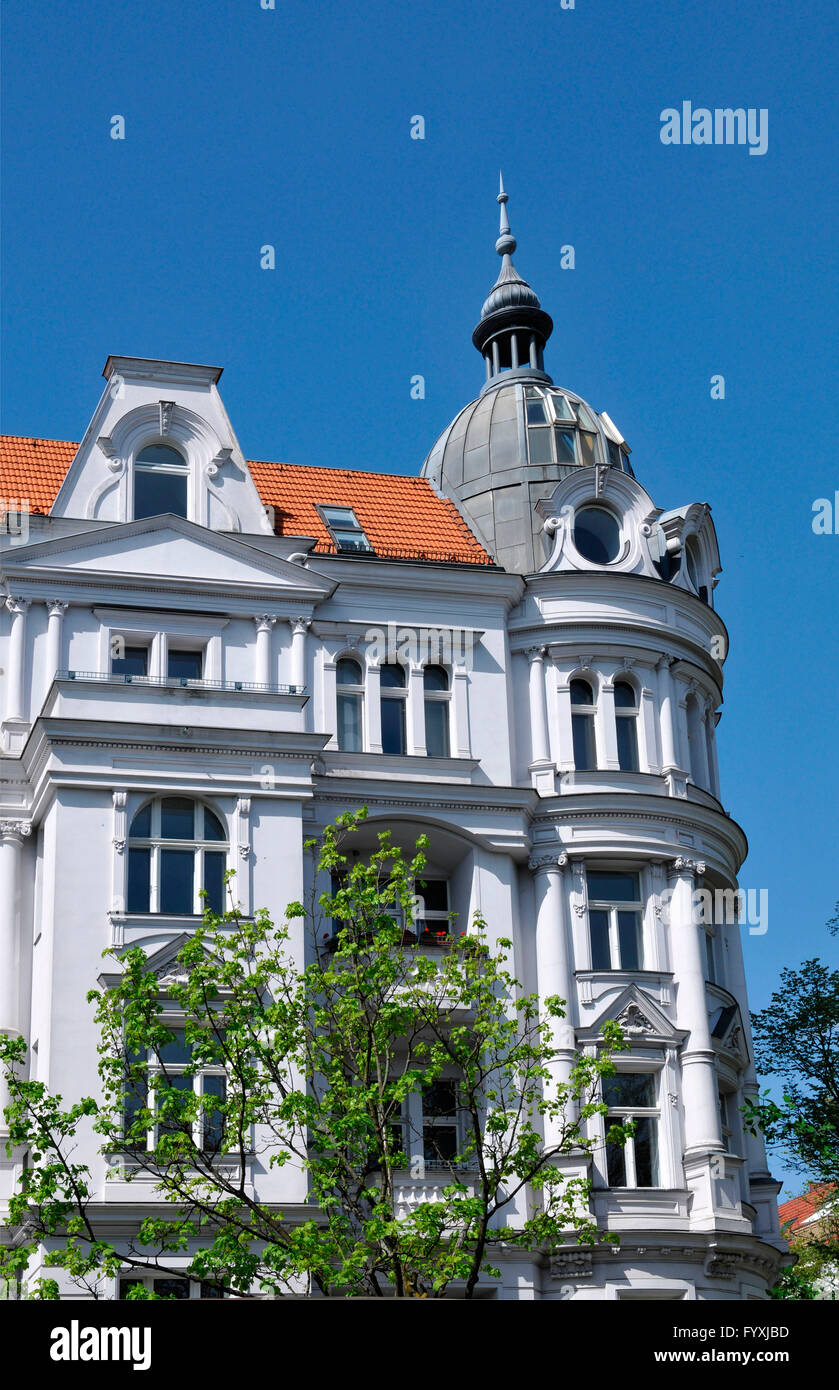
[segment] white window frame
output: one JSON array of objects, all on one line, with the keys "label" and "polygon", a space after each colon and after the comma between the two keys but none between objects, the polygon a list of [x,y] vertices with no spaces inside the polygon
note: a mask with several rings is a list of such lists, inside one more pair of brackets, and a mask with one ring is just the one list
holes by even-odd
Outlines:
[{"label": "white window frame", "polygon": [[[162,1063],[155,1057],[151,1059],[146,1055],[146,1107],[156,1115],[157,1109],[156,1101],[157,1091],[151,1084],[153,1076],[173,1077],[185,1074],[190,1068],[190,1062],[174,1063]],[[191,1075],[193,1093],[203,1097],[205,1079],[218,1076],[225,1080],[225,1101],[227,1097],[228,1070],[222,1065],[202,1064]],[[183,1017],[163,1015],[158,1021],[165,1027],[173,1032],[183,1032],[185,1024]],[[159,1141],[159,1126],[156,1119],[147,1133],[146,1152],[153,1151]],[[204,1115],[199,1115],[192,1125],[192,1141],[201,1152],[201,1129],[204,1122]],[[224,1161],[225,1154],[220,1149],[211,1154],[207,1153],[205,1157]],[[136,1150],[126,1150],[127,1157],[132,1152],[140,1152]]]},{"label": "white window frame", "polygon": [[[188,519],[194,516],[193,500],[193,471],[189,458],[169,437],[152,436],[146,439],[133,451],[130,474],[130,520],[136,520],[136,494],[138,473],[146,474],[159,473],[179,477],[186,477],[186,511],[183,519]],[[139,456],[148,448],[154,447],[166,448],[183,459],[182,466],[167,463],[145,464],[139,462]]]},{"label": "white window frame", "polygon": [[[663,1177],[666,1166],[662,1150],[664,1126],[662,1120],[662,1110],[661,1099],[663,1068],[660,1062],[644,1065],[638,1058],[628,1058],[616,1064],[616,1075],[639,1075],[653,1078],[656,1100],[655,1106],[610,1106],[607,1114],[600,1116],[603,1147],[602,1171],[605,1182],[610,1191],[634,1190],[651,1192],[661,1190]],[[656,1152],[658,1172],[658,1183],[651,1187],[638,1187],[634,1137],[629,1134],[623,1147],[626,1183],[620,1187],[614,1187],[609,1183],[608,1164],[606,1150],[606,1137],[612,1124],[621,1124],[637,1118],[648,1118],[656,1120]]]},{"label": "white window frame", "polygon": [[[451,671],[441,663],[428,663],[428,667],[424,666],[422,670],[423,736],[427,756],[440,757],[451,757],[454,742],[452,724],[452,690],[453,680]],[[445,728],[446,732],[447,752],[442,754],[438,753],[430,753],[428,749],[428,736],[426,712],[428,703],[435,704],[442,704],[446,706]],[[447,689],[440,691],[430,690],[425,689],[425,670],[432,666],[445,672],[447,683]]]},{"label": "white window frame", "polygon": [[[396,701],[401,700],[403,704],[403,712],[404,746],[401,754],[397,753],[388,753],[384,756],[405,756],[409,754],[411,728],[410,721],[411,709],[409,705],[410,679],[410,670],[400,662],[393,662],[380,664],[377,669],[379,673],[380,735],[382,726],[381,715],[381,707],[386,700]],[[404,684],[400,687],[392,687],[384,686],[381,682],[381,673],[385,665],[399,666],[404,674]],[[384,751],[382,742],[382,753]]]},{"label": "white window frame", "polygon": [[[586,869],[586,897],[588,925],[589,958],[592,970],[605,971],[606,967],[594,966],[591,945],[591,911],[607,911],[609,916],[609,943],[610,959],[609,972],[627,972],[642,971],[652,968],[647,965],[648,953],[645,925],[645,897],[642,871],[637,868],[617,868],[611,865],[587,864]],[[591,896],[589,888],[589,877],[591,873],[613,873],[625,876],[634,875],[638,884],[638,900],[631,901],[596,899]],[[619,911],[632,911],[638,913],[638,946],[639,964],[633,968],[620,963],[620,939],[618,917]]]},{"label": "white window frame", "polygon": [[[127,848],[129,857],[132,849],[150,849],[150,876],[149,907],[146,912],[133,908],[125,908],[130,915],[157,916],[202,916],[204,911],[204,901],[200,896],[204,881],[204,855],[209,852],[222,853],[225,859],[224,873],[231,867],[230,828],[224,815],[198,798],[188,795],[178,798],[191,801],[194,808],[200,808],[202,817],[207,810],[218,820],[226,834],[226,840],[209,840],[205,838],[171,839],[163,837],[161,833],[162,801],[178,795],[174,792],[164,792],[138,806],[133,813],[128,827]],[[163,912],[160,906],[161,870],[161,852],[164,848],[193,852],[193,912],[188,914]],[[150,804],[151,808],[150,836],[132,836],[131,829],[137,814]],[[128,888],[128,869],[126,865],[126,897]]]},{"label": "white window frame", "polygon": [[[640,699],[639,692],[634,682],[625,675],[621,674],[616,676],[612,683],[615,721],[616,749],[620,771],[638,772],[642,771],[640,727]],[[635,769],[625,769],[620,767],[620,744],[618,738],[618,727],[621,720],[634,720]],[[635,703],[633,707],[619,707],[615,694],[616,689],[619,685],[624,686],[632,691]]]},{"label": "white window frame", "polygon": [[[571,758],[575,772],[596,771],[600,765],[598,738],[598,693],[597,682],[590,671],[573,672],[568,679],[571,720]],[[574,720],[577,716],[587,718],[590,731],[593,755],[593,766],[589,768],[577,768],[574,744]],[[578,704],[574,702],[572,687],[576,681],[584,682],[592,692],[592,704]]]},{"label": "white window frame", "polygon": [[[365,705],[367,696],[364,661],[360,654],[344,652],[334,658],[335,708],[335,740],[337,748],[343,752],[358,752],[365,751],[367,746]],[[340,744],[339,731],[338,707],[342,695],[356,696],[359,701],[359,711],[360,747],[356,749],[343,749]],[[338,679],[338,667],[342,661],[351,661],[359,668],[361,675],[360,684],[342,684]]]}]

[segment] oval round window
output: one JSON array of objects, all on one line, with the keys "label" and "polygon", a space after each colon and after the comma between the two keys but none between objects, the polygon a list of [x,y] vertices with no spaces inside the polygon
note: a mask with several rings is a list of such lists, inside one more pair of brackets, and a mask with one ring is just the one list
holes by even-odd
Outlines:
[{"label": "oval round window", "polygon": [[606,564],[616,560],[620,550],[620,533],[618,525],[611,513],[599,507],[585,507],[576,513],[574,525],[574,543],[579,553],[590,562],[598,564]]}]

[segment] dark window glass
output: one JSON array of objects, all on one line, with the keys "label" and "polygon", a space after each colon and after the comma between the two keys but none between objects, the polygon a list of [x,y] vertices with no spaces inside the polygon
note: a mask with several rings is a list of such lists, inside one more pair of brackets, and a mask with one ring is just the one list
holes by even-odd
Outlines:
[{"label": "dark window glass", "polygon": [[168,649],[167,675],[169,680],[198,680],[202,679],[203,659],[203,653],[200,651]]},{"label": "dark window glass", "polygon": [[[607,1179],[609,1187],[626,1187],[626,1163],[624,1147],[617,1143],[609,1143],[607,1140],[606,1149]],[[611,1127],[617,1123],[616,1119],[606,1116],[605,1123],[607,1135]]]},{"label": "dark window glass", "polygon": [[622,468],[622,464],[621,451],[618,445],[613,441],[609,440],[607,444],[609,461],[611,465],[618,468]]},{"label": "dark window glass", "polygon": [[429,665],[424,668],[423,679],[425,691],[441,692],[449,690],[449,684],[448,675],[444,668],[436,665]]},{"label": "dark window glass", "polygon": [[417,882],[417,892],[423,899],[426,912],[448,912],[448,884],[446,879],[430,879]]},{"label": "dark window glass", "polygon": [[545,406],[541,399],[535,399],[527,401],[527,420],[529,425],[541,425],[546,423],[546,417]]},{"label": "dark window glass", "polygon": [[211,841],[226,841],[226,836],[224,829],[219,820],[213,812],[205,808],[204,811],[204,839]]},{"label": "dark window glass", "polygon": [[386,664],[381,666],[380,671],[381,688],[395,688],[404,689],[406,681],[404,666],[398,664]]},{"label": "dark window glass", "polygon": [[150,836],[151,832],[151,803],[149,803],[137,812],[132,822],[130,832],[130,836],[136,838],[146,838]]},{"label": "dark window glass", "polygon": [[639,882],[637,874],[624,874],[615,872],[587,871],[587,878],[589,898],[594,901],[640,902]]},{"label": "dark window glass", "polygon": [[655,1187],[659,1185],[658,1142],[657,1144],[657,1120],[653,1117],[639,1117],[635,1122],[634,1147],[636,1174],[636,1186],[641,1187]]},{"label": "dark window glass", "polygon": [[343,751],[361,751],[363,746],[362,737],[362,710],[360,694],[339,693],[337,697],[337,735],[339,748]]},{"label": "dark window glass", "polygon": [[583,466],[593,467],[596,462],[595,449],[595,440],[596,436],[581,430],[579,433],[582,460]]},{"label": "dark window glass", "polygon": [[185,1116],[185,1104],[179,1097],[193,1096],[193,1077],[182,1074],[161,1076],[156,1088],[156,1098],[158,1131],[162,1135],[183,1133],[192,1136],[192,1121]]},{"label": "dark window glass", "polygon": [[220,914],[224,912],[224,876],[226,865],[226,855],[219,852],[204,852],[204,889],[207,893],[206,905],[215,913]]},{"label": "dark window glass", "polygon": [[586,681],[579,679],[573,679],[570,684],[570,696],[572,705],[583,705],[585,706],[593,704],[593,695],[592,690]]},{"label": "dark window glass", "polygon": [[426,748],[429,756],[449,757],[450,753],[449,740],[449,711],[448,702],[427,700],[425,704],[425,722]]},{"label": "dark window glass", "polygon": [[[124,1087],[123,1096],[123,1132],[126,1137],[141,1111],[146,1108],[148,1102],[147,1085],[147,1075],[144,1071],[139,1077],[135,1077]],[[147,1146],[146,1136],[129,1141],[128,1147],[133,1150],[145,1150]]]},{"label": "dark window glass", "polygon": [[639,945],[639,935],[640,919],[638,913],[625,911],[618,911],[618,929],[620,956],[620,965],[622,970],[636,970],[641,968]]},{"label": "dark window glass", "polygon": [[599,507],[586,507],[576,513],[574,527],[574,543],[579,553],[591,562],[597,564],[607,564],[617,558],[620,548],[620,532],[616,521],[610,513]]},{"label": "dark window glass", "polygon": [[224,1134],[224,1116],[215,1105],[214,1102],[224,1103],[226,1099],[226,1078],[221,1076],[205,1076],[203,1083],[204,1106],[203,1111],[203,1148],[205,1153],[217,1153],[222,1149]]},{"label": "dark window glass", "polygon": [[405,703],[403,700],[381,699],[381,721],[382,743],[383,753],[391,755],[400,755],[405,753],[406,741]]},{"label": "dark window glass", "polygon": [[593,770],[596,766],[594,727],[593,716],[572,714],[572,735],[575,766],[577,770]]},{"label": "dark window glass", "polygon": [[653,1074],[634,1072],[620,1072],[608,1077],[604,1077],[602,1083],[604,1100],[609,1107],[638,1108],[654,1108],[656,1104],[656,1078]]},{"label": "dark window glass", "polygon": [[424,1135],[424,1158],[426,1162],[451,1162],[456,1156],[458,1151],[457,1132],[456,1124],[448,1125],[435,1124],[426,1128]]},{"label": "dark window glass", "polygon": [[426,1162],[451,1161],[458,1153],[457,1124],[457,1090],[455,1081],[438,1080],[423,1094],[424,1144],[424,1157]]},{"label": "dark window glass", "polygon": [[557,461],[561,463],[574,464],[576,460],[573,432],[566,430],[556,429],[555,434],[557,454]]},{"label": "dark window glass", "polygon": [[616,708],[625,709],[636,709],[636,696],[634,688],[627,681],[617,681],[614,686],[614,698]]},{"label": "dark window glass", "polygon": [[191,1061],[191,1049],[186,1040],[184,1028],[169,1029],[173,1035],[172,1039],[162,1044],[159,1049],[159,1060],[165,1066],[185,1065]]},{"label": "dark window glass", "polygon": [[160,912],[172,914],[192,914],[194,910],[194,852],[164,848],[160,850]]},{"label": "dark window glass", "polygon": [[593,970],[607,970],[611,968],[609,933],[609,917],[606,911],[592,909],[589,913],[592,965]]},{"label": "dark window glass", "polygon": [[117,675],[146,677],[148,673],[148,649],[144,647],[126,647],[122,658],[112,657],[111,667],[112,673]]},{"label": "dark window glass", "polygon": [[616,722],[617,746],[619,766],[622,771],[638,772],[639,766],[636,724],[634,718],[619,718]]},{"label": "dark window glass", "polygon": [[134,506],[134,518],[138,519],[168,513],[183,517],[187,516],[187,495],[188,482],[186,473],[181,474],[165,472],[144,471],[136,470],[135,475]]},{"label": "dark window glass", "polygon": [[362,672],[359,663],[351,659],[343,658],[338,661],[336,668],[336,679],[338,685],[362,685]]},{"label": "dark window glass", "polygon": [[147,848],[129,848],[128,861],[127,912],[150,912],[150,873],[151,851]]},{"label": "dark window glass", "polygon": [[189,1281],[185,1279],[155,1279],[153,1285],[155,1294],[163,1298],[175,1300],[189,1299]]},{"label": "dark window glass", "polygon": [[194,803],[187,798],[163,798],[161,805],[161,836],[165,839],[184,839],[191,840],[195,838],[194,821]]},{"label": "dark window glass", "polygon": [[225,1297],[222,1289],[217,1285],[203,1280],[200,1285],[200,1298],[203,1300],[221,1300]]}]

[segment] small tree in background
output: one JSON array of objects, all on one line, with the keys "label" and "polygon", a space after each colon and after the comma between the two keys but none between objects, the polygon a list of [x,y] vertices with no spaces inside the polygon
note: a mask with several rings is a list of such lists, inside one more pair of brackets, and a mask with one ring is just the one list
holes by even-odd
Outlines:
[{"label": "small tree in background", "polygon": [[[122,972],[113,988],[90,993],[100,1031],[101,1096],[66,1107],[40,1083],[21,1078],[26,1051],[21,1039],[0,1042],[12,1092],[9,1141],[30,1151],[10,1221],[28,1232],[26,1241],[1,1251],[7,1277],[20,1276],[40,1239],[50,1247],[46,1260],[101,1297],[102,1277],[133,1269],[201,1280],[241,1297],[274,1297],[302,1287],[328,1296],[385,1295],[440,1297],[450,1288],[471,1299],[481,1278],[496,1276],[498,1249],[549,1252],[562,1244],[600,1239],[588,1209],[589,1183],[560,1173],[556,1159],[593,1149],[582,1122],[607,1108],[600,1098],[600,1076],[615,1071],[610,1054],[625,1045],[617,1025],[607,1023],[599,1056],[577,1058],[566,1085],[552,1085],[553,1031],[564,1001],[526,994],[508,968],[509,939],[491,950],[480,918],[468,934],[452,934],[433,955],[414,942],[415,893],[421,885],[427,842],[422,836],[409,862],[384,832],[368,862],[349,861],[343,847],[367,813],[342,814],[309,849],[338,885],[334,893],[290,905],[280,927],[261,911],[252,919],[207,913],[161,982],[138,947],[116,955]],[[90,1122],[108,1162],[128,1180],[151,1177],[166,1203],[119,1249],[101,1236],[92,1169],[74,1160],[75,1131]],[[288,1215],[254,1194],[248,1175],[254,1161],[272,1168],[297,1168],[309,1214]],[[417,1205],[406,1207],[399,1195],[427,1169],[434,1176]],[[407,1102],[419,1094],[432,1121],[417,1132]],[[299,966],[301,925],[316,948],[308,966]],[[454,1123],[437,1125],[442,1097],[458,1113]],[[189,1270],[170,1265],[172,1253],[191,1251]],[[56,1298],[57,1285],[48,1278],[33,1293]],[[542,1142],[541,1119],[551,1122],[555,1143]],[[151,1296],[138,1286],[129,1297]]]}]

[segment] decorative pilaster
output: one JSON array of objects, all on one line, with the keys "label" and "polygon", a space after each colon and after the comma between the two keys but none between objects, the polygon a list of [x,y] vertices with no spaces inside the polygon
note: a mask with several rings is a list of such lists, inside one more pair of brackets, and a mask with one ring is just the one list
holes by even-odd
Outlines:
[{"label": "decorative pilaster", "polygon": [[48,622],[47,635],[47,647],[45,696],[58,671],[62,669],[62,637],[63,617],[68,607],[68,603],[60,600],[47,601]]},{"label": "decorative pilaster", "polygon": [[423,756],[427,753],[425,729],[424,678],[423,666],[411,660],[407,675],[408,698],[407,702],[406,721],[407,751],[411,754]]},{"label": "decorative pilaster", "polygon": [[684,771],[680,767],[677,740],[677,724],[676,695],[671,668],[675,662],[675,658],[665,653],[656,666],[659,686],[659,707],[662,753],[662,772],[667,777],[670,795],[686,797],[686,780]]},{"label": "decorative pilaster", "polygon": [[250,872],[250,863],[252,856],[251,833],[251,798],[241,797],[237,800],[235,814],[235,831],[236,859],[232,866],[236,871],[236,876],[232,883],[232,894],[244,914],[249,915],[251,911]]},{"label": "decorative pilaster", "polygon": [[[552,1020],[552,1040],[559,1053],[550,1068],[554,1088],[567,1083],[574,1061],[576,1044],[573,1017],[575,991],[566,891],[563,879],[569,856],[564,852],[540,850],[531,855],[529,866],[535,877],[537,987],[540,998],[558,996],[565,1001],[565,1018]],[[548,1146],[558,1142],[561,1136],[561,1120],[545,1117],[545,1141]]]},{"label": "decorative pilaster", "polygon": [[[32,822],[21,820],[1,820],[0,825],[0,1031],[8,1035],[19,1034],[20,950],[20,911],[21,859],[24,840],[32,833]],[[8,1089],[4,1081],[0,1079],[0,1134],[9,1132],[2,1112],[9,1103]]]},{"label": "decorative pilaster", "polygon": [[529,664],[529,703],[532,757],[529,767],[533,787],[543,796],[554,795],[555,785],[550,749],[544,662],[546,647],[535,646],[527,649],[526,654]]},{"label": "decorative pilaster", "polygon": [[300,688],[306,687],[306,634],[311,626],[311,619],[304,617],[297,617],[289,620],[291,629],[291,684]]},{"label": "decorative pilaster", "polygon": [[27,713],[24,707],[24,684],[26,616],[31,600],[10,596],[5,599],[5,606],[12,615],[6,684],[6,706],[4,714],[5,721],[26,721]]},{"label": "decorative pilaster", "polygon": [[469,674],[465,663],[454,663],[452,687],[453,717],[456,756],[462,758],[471,758],[468,696]]},{"label": "decorative pilaster", "polygon": [[595,717],[595,722],[599,724],[599,745],[604,751],[605,767],[609,770],[619,770],[620,766],[618,755],[615,713],[614,682],[613,677],[608,675],[601,682]]},{"label": "decorative pilaster", "polygon": [[272,630],[277,621],[277,617],[272,615],[265,614],[254,617],[256,628],[256,659],[255,680],[258,685],[272,685],[271,676],[271,636]]},{"label": "decorative pilaster", "polygon": [[710,1034],[705,981],[705,965],[700,934],[704,929],[696,920],[693,897],[697,877],[704,874],[705,866],[702,862],[680,856],[671,863],[670,940],[674,970],[678,983],[676,1003],[678,1026],[689,1033],[681,1053],[685,1121],[685,1159],[724,1150],[719,1121],[715,1056]]}]

